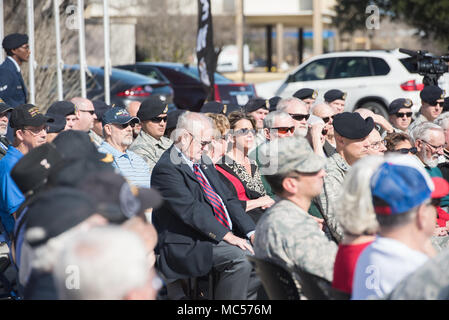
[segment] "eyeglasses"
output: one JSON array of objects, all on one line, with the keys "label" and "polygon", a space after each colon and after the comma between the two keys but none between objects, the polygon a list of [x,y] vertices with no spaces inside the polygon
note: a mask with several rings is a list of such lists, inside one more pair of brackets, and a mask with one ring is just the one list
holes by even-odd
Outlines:
[{"label": "eyeglasses", "polygon": [[330,120],[331,118],[333,121],[334,117],[335,116],[329,116],[331,117],[326,117],[320,118],[325,122],[323,123],[328,123]]},{"label": "eyeglasses", "polygon": [[165,117],[155,117],[148,120],[152,122],[155,123],[160,123],[162,121],[167,122],[167,116]]},{"label": "eyeglasses", "polygon": [[250,134],[250,133],[254,135],[255,134],[255,130],[253,129],[244,128],[234,131],[234,134],[238,136]]},{"label": "eyeglasses", "polygon": [[84,110],[78,109],[78,111],[90,113],[90,115],[94,116],[93,115],[95,114],[95,111],[93,110]]},{"label": "eyeglasses", "polygon": [[402,154],[406,154],[410,153],[415,154],[417,153],[417,148],[415,147],[411,147],[413,148],[403,148],[395,150],[395,152],[401,153]]},{"label": "eyeglasses", "polygon": [[382,141],[373,142],[375,143],[370,144],[369,148],[376,150],[378,150],[382,145],[384,146],[386,145],[386,141],[384,140],[380,140]]},{"label": "eyeglasses", "polygon": [[37,136],[39,134],[43,131],[48,132],[48,126],[45,126],[40,128],[38,127],[24,128],[21,130],[25,131],[25,130],[30,132],[33,136]]},{"label": "eyeglasses", "polygon": [[307,122],[308,118],[309,120],[310,114],[289,114],[294,120],[301,121],[305,119]]},{"label": "eyeglasses", "polygon": [[189,134],[192,138],[192,140],[200,141],[199,142],[202,148],[204,148],[210,144],[211,144],[212,140],[208,141],[203,141],[199,140],[193,136],[190,132],[188,132]]},{"label": "eyeglasses", "polygon": [[397,112],[395,115],[400,118],[404,117],[405,116],[409,118],[413,116],[411,115],[414,113],[410,112],[403,113],[401,112]]},{"label": "eyeglasses", "polygon": [[129,125],[130,126],[133,128],[135,127],[136,123],[132,121],[130,121],[130,122],[122,124],[113,124],[116,126],[122,129],[126,129]]},{"label": "eyeglasses", "polygon": [[444,145],[439,146],[435,146],[431,144],[424,140],[420,139],[418,140],[420,140],[429,146],[434,150],[438,151],[439,150],[443,150],[444,146]]},{"label": "eyeglasses", "polygon": [[441,203],[441,198],[432,198],[430,202],[430,206],[431,205],[435,207],[439,207]]},{"label": "eyeglasses", "polygon": [[270,129],[276,130],[280,134],[287,134],[288,132],[290,133],[294,133],[295,127],[293,126],[291,127],[278,127],[272,128]]}]

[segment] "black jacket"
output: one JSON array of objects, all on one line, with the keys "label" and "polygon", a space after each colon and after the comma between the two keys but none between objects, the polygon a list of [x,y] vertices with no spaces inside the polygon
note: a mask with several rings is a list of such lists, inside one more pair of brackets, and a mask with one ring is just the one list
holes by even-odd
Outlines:
[{"label": "black jacket", "polygon": [[[160,192],[164,199],[163,205],[159,208],[154,210],[152,217],[153,222],[158,233],[158,249],[160,256],[158,260],[158,268],[168,279],[178,279],[204,275],[208,273],[212,266],[212,244],[220,242],[229,230],[219,223],[214,216],[212,207],[195,175],[192,170],[172,145],[161,157],[152,171],[151,185]],[[205,157],[200,167],[202,171],[215,191],[222,199],[232,221],[233,233],[244,238],[248,232],[255,230],[255,225],[249,216],[244,211],[239,201],[223,183],[209,158]]]}]

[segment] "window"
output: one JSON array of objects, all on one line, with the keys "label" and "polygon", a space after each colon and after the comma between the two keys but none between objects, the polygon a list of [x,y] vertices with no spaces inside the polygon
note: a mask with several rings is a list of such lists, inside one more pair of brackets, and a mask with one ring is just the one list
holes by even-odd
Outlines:
[{"label": "window", "polygon": [[386,75],[389,73],[390,69],[389,65],[382,59],[380,58],[376,58],[372,57],[371,60],[374,72],[374,75],[378,76],[382,75]]},{"label": "window", "polygon": [[307,81],[320,80],[324,80],[332,64],[335,59],[331,58],[325,58],[327,59],[322,59],[314,61],[310,63],[301,69],[293,75],[293,81]]},{"label": "window", "polygon": [[371,76],[371,72],[368,57],[341,57],[343,58],[338,58],[333,69],[328,78],[331,79],[335,79],[356,77],[360,77]]}]

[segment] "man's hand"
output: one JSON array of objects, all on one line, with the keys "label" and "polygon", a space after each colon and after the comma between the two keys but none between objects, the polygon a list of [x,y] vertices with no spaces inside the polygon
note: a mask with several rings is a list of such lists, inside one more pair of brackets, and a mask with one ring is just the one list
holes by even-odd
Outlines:
[{"label": "man's hand", "polygon": [[[234,245],[242,249],[243,250],[249,250],[253,255],[254,253],[252,246],[244,239],[236,236],[232,233],[232,232],[228,232],[223,238],[223,240],[232,245]],[[254,234],[252,237],[253,238]]]}]

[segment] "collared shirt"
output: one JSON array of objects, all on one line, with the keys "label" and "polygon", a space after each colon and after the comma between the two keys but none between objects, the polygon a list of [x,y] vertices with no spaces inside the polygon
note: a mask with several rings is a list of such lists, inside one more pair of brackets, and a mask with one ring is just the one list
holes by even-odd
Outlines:
[{"label": "collared shirt", "polygon": [[146,162],[150,168],[150,172],[152,171],[157,162],[165,151],[172,145],[172,141],[169,138],[162,136],[159,140],[153,137],[149,134],[141,130],[139,134],[128,149],[136,153],[142,157]]},{"label": "collared shirt", "polygon": [[125,177],[131,184],[139,187],[143,187],[150,188],[151,177],[148,165],[145,162],[140,156],[131,151],[127,150],[123,153],[115,148],[105,141],[104,140],[98,149],[98,151],[104,153],[108,153],[112,155],[114,159],[112,165],[119,170],[123,177]]},{"label": "collared shirt", "polygon": [[20,66],[18,64],[15,60],[15,59],[10,56],[6,57],[8,58],[13,62],[16,67],[18,72],[21,72]]},{"label": "collared shirt", "polygon": [[0,190],[1,194],[0,205],[0,217],[5,230],[10,234],[13,230],[15,222],[12,215],[19,207],[25,199],[24,196],[10,175],[11,170],[15,165],[24,155],[17,149],[12,146],[10,146],[5,156],[0,161]]}]

